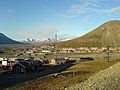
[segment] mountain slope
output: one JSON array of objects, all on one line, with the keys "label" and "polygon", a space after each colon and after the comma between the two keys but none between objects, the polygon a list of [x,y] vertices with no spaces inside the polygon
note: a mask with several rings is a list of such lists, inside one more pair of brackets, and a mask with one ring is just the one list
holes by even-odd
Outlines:
[{"label": "mountain slope", "polygon": [[110,21],[105,23],[94,30],[86,34],[81,37],[73,39],[68,41],[62,42],[57,45],[60,47],[105,47],[109,46],[114,47],[120,47],[120,20],[113,20],[115,21]]},{"label": "mountain slope", "polygon": [[0,44],[21,44],[21,43],[13,40],[4,35],[5,34],[0,33]]}]

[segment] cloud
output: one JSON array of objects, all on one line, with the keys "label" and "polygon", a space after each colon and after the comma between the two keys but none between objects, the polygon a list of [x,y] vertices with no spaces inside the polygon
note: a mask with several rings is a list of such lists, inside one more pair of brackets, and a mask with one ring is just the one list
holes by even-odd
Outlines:
[{"label": "cloud", "polygon": [[99,3],[104,0],[84,0],[83,6],[86,7],[95,7],[93,8],[99,7]]},{"label": "cloud", "polygon": [[16,12],[15,11],[14,9],[5,9],[5,12],[12,13]]},{"label": "cloud", "polygon": [[[116,13],[120,13],[120,7],[115,6],[117,7],[111,7],[110,9],[104,8],[105,9],[100,9],[101,7],[100,8],[100,3],[108,3],[109,5],[110,0],[80,0],[81,3],[74,4],[72,5],[64,12],[57,14],[58,16],[66,19],[75,18],[83,14],[94,14],[107,13],[111,13],[115,14]],[[120,3],[120,0],[114,0],[115,3]]]},{"label": "cloud", "polygon": [[[89,2],[90,3],[110,2],[111,0],[82,0],[83,1],[87,3]],[[120,2],[120,0],[113,0],[114,2]],[[81,0],[80,0],[81,1]]]},{"label": "cloud", "polygon": [[86,18],[83,18],[82,22],[83,24],[87,24],[89,22],[89,18],[88,17],[84,17]]},{"label": "cloud", "polygon": [[99,5],[95,3],[88,2],[83,5],[87,7],[92,7],[96,8],[97,7],[98,9]]},{"label": "cloud", "polygon": [[56,15],[66,19],[78,17],[76,16],[80,16],[79,15],[67,14],[63,13],[60,13]]},{"label": "cloud", "polygon": [[98,7],[98,2],[102,1],[100,0],[85,0],[80,4],[74,4],[69,7],[64,13],[62,13],[56,14],[59,16],[63,18],[74,18],[80,16],[82,14],[92,13],[96,11],[96,10],[93,9],[97,7]]},{"label": "cloud", "polygon": [[70,6],[68,10],[65,11],[65,13],[61,13],[57,14],[59,16],[63,18],[69,19],[67,18],[73,18],[77,17],[81,14],[84,14],[88,12],[89,10],[89,9],[82,6],[78,4],[74,4]]},{"label": "cloud", "polygon": [[79,5],[79,4],[76,4],[72,5],[68,11],[69,12],[73,14],[82,14],[87,12],[88,11],[87,8],[85,8]]},{"label": "cloud", "polygon": [[99,3],[101,1],[106,1],[104,0],[85,0],[85,2],[97,3]]},{"label": "cloud", "polygon": [[[67,9],[65,13],[61,13],[57,14],[59,16],[66,19],[73,18],[77,17],[83,14],[93,14],[91,13],[95,14],[106,13],[112,13],[113,14],[120,13],[120,7],[113,7],[109,9],[103,9],[93,8],[93,4],[92,6],[86,4],[82,5],[82,6],[78,4],[74,4],[73,6],[72,4],[68,10]],[[96,4],[96,8],[97,6],[97,5],[96,3],[94,6],[94,8]]]},{"label": "cloud", "polygon": [[113,13],[120,13],[120,7],[116,7],[112,8],[109,10],[108,11],[108,12]]}]

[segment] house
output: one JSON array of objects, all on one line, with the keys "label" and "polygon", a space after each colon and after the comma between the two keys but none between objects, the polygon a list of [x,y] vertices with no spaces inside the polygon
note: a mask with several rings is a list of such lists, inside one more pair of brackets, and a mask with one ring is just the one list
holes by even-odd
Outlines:
[{"label": "house", "polygon": [[18,58],[8,58],[8,61],[14,61]]},{"label": "house", "polygon": [[9,62],[7,60],[3,60],[2,62],[2,66],[7,66],[7,62]]},{"label": "house", "polygon": [[0,61],[3,61],[4,59],[5,58],[1,58],[0,56]]},{"label": "house", "polygon": [[47,54],[52,52],[49,50],[42,50],[42,53],[47,53]]},{"label": "house", "polygon": [[55,59],[51,59],[47,61],[50,63],[48,64],[55,65],[56,64],[56,60]]},{"label": "house", "polygon": [[13,67],[13,72],[18,73],[25,73],[29,71],[30,70],[30,66],[29,63],[25,62],[20,62],[16,63]]},{"label": "house", "polygon": [[23,73],[35,71],[41,68],[43,63],[43,62],[39,60],[35,60],[29,59],[28,60],[20,61],[13,66],[13,72],[18,73]]},{"label": "house", "polygon": [[31,49],[30,51],[26,51],[26,54],[33,54],[34,53]]},{"label": "house", "polygon": [[27,64],[28,62],[31,67],[33,71],[38,69],[38,68],[42,67],[43,63],[43,61],[41,60],[37,60],[29,59],[25,61],[27,62]]},{"label": "house", "polygon": [[12,66],[16,64],[16,62],[14,61],[3,60],[2,62],[2,66],[3,68],[8,70],[12,70]]},{"label": "house", "polygon": [[0,57],[0,67],[2,67],[2,61],[5,59]]}]

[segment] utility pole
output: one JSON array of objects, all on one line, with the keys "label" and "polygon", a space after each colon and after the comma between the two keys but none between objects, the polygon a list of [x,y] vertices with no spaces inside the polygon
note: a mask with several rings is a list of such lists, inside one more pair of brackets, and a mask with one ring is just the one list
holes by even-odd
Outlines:
[{"label": "utility pole", "polygon": [[55,36],[55,58],[57,61],[57,31],[56,29]]},{"label": "utility pole", "polygon": [[107,46],[107,55],[108,63],[110,60],[110,49],[109,51],[110,46]]}]

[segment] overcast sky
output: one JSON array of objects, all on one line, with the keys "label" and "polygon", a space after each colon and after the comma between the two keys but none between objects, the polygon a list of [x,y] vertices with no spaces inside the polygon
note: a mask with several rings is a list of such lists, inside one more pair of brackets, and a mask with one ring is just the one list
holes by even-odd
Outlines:
[{"label": "overcast sky", "polygon": [[120,20],[120,0],[0,0],[0,31],[13,39],[18,40],[22,40],[27,38],[40,39],[49,38],[53,38],[56,31],[57,30],[59,38],[72,38],[80,36],[94,29],[100,25],[108,21],[113,20]]}]

